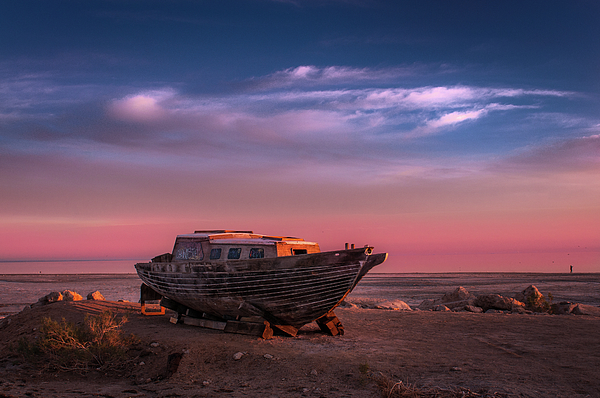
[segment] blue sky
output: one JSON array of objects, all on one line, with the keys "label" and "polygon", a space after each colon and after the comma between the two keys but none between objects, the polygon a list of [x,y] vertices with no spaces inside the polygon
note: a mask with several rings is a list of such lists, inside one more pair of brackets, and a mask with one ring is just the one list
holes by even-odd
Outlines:
[{"label": "blue sky", "polygon": [[[564,246],[590,246],[600,235],[594,224],[600,217],[600,3],[593,1],[388,1],[247,1],[9,1],[0,3],[0,181],[5,188],[0,195],[0,230],[8,240],[0,250],[0,258],[85,256],[85,252],[71,252],[68,245],[30,251],[23,242],[34,231],[62,232],[65,239],[96,228],[140,227],[171,240],[173,232],[188,228],[269,228],[265,233],[302,234],[331,243],[362,236],[381,241],[386,250],[426,251],[428,246],[462,251],[471,246],[492,250],[495,242],[508,251]],[[524,236],[474,233],[475,229],[508,219],[531,240],[523,247]],[[392,236],[406,222],[420,231],[415,239],[402,245],[403,235]],[[114,242],[107,242],[103,252],[125,255]],[[471,228],[456,225],[455,219],[471,220]],[[139,246],[129,253],[146,255],[147,248]],[[444,232],[430,239],[437,224]],[[549,222],[556,233],[545,236]],[[343,225],[324,234],[330,224]]]}]

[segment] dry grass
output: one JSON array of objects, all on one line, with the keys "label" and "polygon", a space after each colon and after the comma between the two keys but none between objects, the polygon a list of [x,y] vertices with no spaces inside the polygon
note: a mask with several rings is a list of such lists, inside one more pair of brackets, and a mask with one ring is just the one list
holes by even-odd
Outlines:
[{"label": "dry grass", "polygon": [[466,388],[457,386],[444,388],[438,387],[422,387],[406,382],[400,381],[396,382],[381,373],[370,375],[381,390],[383,397],[390,398],[498,398],[505,397],[508,395],[497,392],[492,393],[482,390],[476,392]]},{"label": "dry grass", "polygon": [[126,355],[131,346],[137,343],[138,339],[134,335],[125,336],[120,329],[123,324],[127,322],[127,316],[118,317],[110,311],[106,311],[96,316],[86,315],[83,324],[79,325],[63,320],[58,322],[48,318],[42,318],[41,335],[34,343],[24,339],[20,341],[17,350],[24,358],[49,370],[75,371],[83,373],[92,368],[100,370],[104,370],[121,366],[126,362]]}]

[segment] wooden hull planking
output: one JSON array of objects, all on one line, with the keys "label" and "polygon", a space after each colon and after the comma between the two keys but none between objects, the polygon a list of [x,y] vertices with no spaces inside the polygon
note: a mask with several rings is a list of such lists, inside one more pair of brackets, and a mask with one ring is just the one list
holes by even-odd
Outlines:
[{"label": "wooden hull planking", "polygon": [[386,260],[387,253],[368,255],[365,248],[313,254],[262,259],[239,260],[223,262],[211,262],[141,263],[136,265],[137,272],[142,281],[160,294],[197,311],[223,318],[234,319],[238,317],[259,315],[273,323],[283,325],[290,325],[298,328],[317,319],[331,311],[348,295],[364,275],[375,266]]}]

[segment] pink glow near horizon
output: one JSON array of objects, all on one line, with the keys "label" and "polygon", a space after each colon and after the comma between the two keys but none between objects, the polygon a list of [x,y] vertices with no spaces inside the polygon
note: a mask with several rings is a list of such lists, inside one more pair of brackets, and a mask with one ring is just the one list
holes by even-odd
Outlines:
[{"label": "pink glow near horizon", "polygon": [[[191,232],[196,229],[217,228],[251,229],[259,233],[297,236],[319,242],[323,251],[342,248],[346,242],[362,246],[368,244],[376,247],[376,251],[390,252],[390,258],[376,272],[470,272],[495,271],[516,272],[523,271],[564,272],[566,265],[555,261],[567,251],[579,256],[580,262],[575,265],[578,272],[600,272],[599,239],[597,226],[600,222],[600,217],[590,217],[589,212],[570,212],[560,215],[553,212],[538,212],[530,217],[519,214],[495,218],[479,214],[367,215],[338,215],[302,218],[293,216],[266,218],[259,220],[222,214],[214,219],[224,219],[220,223],[201,219],[167,223],[162,222],[133,225],[94,225],[22,224],[0,229],[1,248],[0,259],[77,259],[148,258],[171,251],[176,234]],[[492,253],[501,254],[494,260],[478,261],[479,257]],[[508,260],[504,268],[499,260],[503,258]]]}]

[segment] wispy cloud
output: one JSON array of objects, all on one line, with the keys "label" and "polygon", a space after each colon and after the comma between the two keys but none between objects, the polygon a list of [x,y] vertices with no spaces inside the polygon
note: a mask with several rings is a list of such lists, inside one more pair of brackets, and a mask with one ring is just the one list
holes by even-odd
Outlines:
[{"label": "wispy cloud", "polygon": [[357,68],[338,66],[319,67],[311,65],[297,66],[299,67],[290,68],[265,76],[254,78],[247,82],[251,87],[261,89],[271,89],[297,87],[306,87],[340,85],[352,85],[363,84],[366,82],[385,82],[396,81],[401,78],[414,75],[423,68],[419,66],[412,66],[376,69],[374,68]]},{"label": "wispy cloud", "polygon": [[[45,77],[25,77],[0,81],[0,92],[7,95],[0,100],[0,122],[9,126],[13,139],[0,144],[24,152],[36,150],[51,151],[51,141],[56,142],[55,150],[64,155],[70,147],[86,151],[96,144],[98,158],[122,158],[134,163],[144,163],[159,156],[165,165],[198,164],[253,165],[266,168],[273,165],[295,167],[304,161],[336,170],[360,167],[368,173],[388,174],[390,169],[397,173],[396,158],[413,159],[426,156],[419,152],[411,152],[412,141],[451,132],[456,135],[494,114],[527,111],[530,118],[543,114],[545,123],[551,123],[551,113],[546,106],[548,99],[571,98],[574,94],[570,92],[513,88],[493,88],[461,85],[400,87],[393,80],[407,71],[395,68],[374,70],[332,66],[327,68],[300,66],[255,79],[270,82],[267,90],[213,95],[189,95],[167,84],[161,88],[137,89],[118,87],[60,85]],[[44,116],[46,120],[24,130],[21,122],[31,122],[35,114]],[[399,174],[422,169],[409,161]],[[351,80],[358,85],[341,88],[335,86]]]}]

